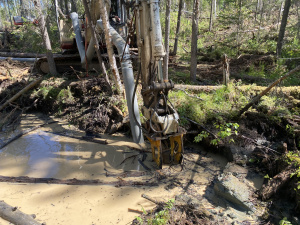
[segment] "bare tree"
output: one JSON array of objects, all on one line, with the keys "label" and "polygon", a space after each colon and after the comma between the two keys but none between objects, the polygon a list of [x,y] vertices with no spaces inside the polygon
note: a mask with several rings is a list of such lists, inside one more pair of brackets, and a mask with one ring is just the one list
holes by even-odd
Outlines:
[{"label": "bare tree", "polygon": [[282,19],[279,34],[277,44],[277,57],[280,57],[281,55],[282,48],[284,35],[285,34],[285,30],[290,7],[291,5],[291,0],[285,0],[285,4]]},{"label": "bare tree", "polygon": [[199,9],[199,0],[194,0],[193,7],[192,26],[192,30],[191,49],[191,63],[190,76],[190,80],[194,82],[196,82],[197,63],[197,43],[198,27]]},{"label": "bare tree", "polygon": [[113,75],[114,80],[117,90],[118,93],[123,93],[123,88],[121,82],[119,73],[117,67],[116,60],[114,55],[112,43],[112,39],[111,35],[109,31],[110,26],[108,16],[107,10],[105,5],[104,0],[99,0],[100,12],[101,18],[103,22],[103,26],[104,28],[106,45],[109,59],[110,65]]},{"label": "bare tree", "polygon": [[91,28],[92,32],[92,37],[95,41],[96,45],[96,51],[98,59],[100,66],[100,67],[105,78],[107,83],[109,83],[109,81],[107,73],[104,62],[103,63],[102,57],[99,50],[99,44],[96,33],[94,24],[92,24],[92,20],[88,5],[87,0],[83,0],[83,3],[88,20],[88,26]]},{"label": "bare tree", "polygon": [[210,13],[209,27],[209,31],[212,31],[213,19],[213,10],[214,6],[213,8],[214,2],[214,0],[211,0]]},{"label": "bare tree", "polygon": [[182,12],[183,4],[183,0],[179,0],[179,6],[178,11],[177,24],[175,38],[173,53],[175,56],[177,53],[178,45],[178,41],[180,29],[181,16]]},{"label": "bare tree", "polygon": [[237,47],[237,55],[239,55],[239,48],[240,44],[239,42],[240,36],[239,32],[242,26],[242,14],[241,16],[242,12],[242,0],[239,0],[239,5],[238,18],[237,33],[236,39]]},{"label": "bare tree", "polygon": [[39,14],[38,21],[38,25],[41,33],[42,39],[44,46],[46,49],[46,54],[49,67],[50,74],[54,75],[55,76],[58,74],[56,68],[56,67],[53,56],[52,51],[51,43],[49,37],[45,22],[45,19],[41,9],[41,6],[39,0],[33,0],[33,2],[38,16]]},{"label": "bare tree", "polygon": [[279,31],[279,24],[282,14],[282,10],[284,2],[282,0],[282,2],[279,9],[278,17],[277,24],[278,22],[277,28]]},{"label": "bare tree", "polygon": [[166,80],[168,80],[168,70],[169,52],[169,43],[170,25],[170,14],[171,0],[167,0],[166,3],[166,11],[165,28],[165,48],[166,54],[164,58],[164,70],[163,72],[165,81]]}]

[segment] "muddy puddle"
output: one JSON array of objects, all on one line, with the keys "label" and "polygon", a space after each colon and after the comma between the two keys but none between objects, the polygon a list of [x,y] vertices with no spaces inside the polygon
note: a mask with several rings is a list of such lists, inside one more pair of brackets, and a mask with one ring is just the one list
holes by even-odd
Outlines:
[{"label": "muddy puddle", "polygon": [[[128,186],[124,187],[81,185],[35,184],[0,183],[0,199],[13,206],[18,206],[21,211],[28,214],[35,214],[38,222],[45,222],[49,225],[60,224],[129,224],[139,214],[130,210],[153,209],[156,205],[141,197],[143,193],[157,200],[166,201],[181,193],[188,193],[200,197],[207,194],[207,187],[216,176],[221,173],[227,162],[223,157],[209,153],[199,148],[199,154],[191,153],[186,153],[184,168],[178,165],[171,167],[167,165],[162,168],[168,176],[158,182],[158,186],[150,187],[136,187]],[[107,177],[105,172],[118,173],[126,171],[145,171],[149,169],[154,173],[157,169],[156,164],[152,162],[151,155],[132,150],[131,147],[140,148],[128,138],[121,135],[110,136],[101,134],[100,140],[107,140],[108,144],[100,144],[58,135],[58,133],[68,134],[68,136],[84,136],[85,134],[63,121],[59,122],[40,128],[25,135],[0,150],[0,176],[24,176],[44,178],[71,179],[99,179],[105,181],[116,181],[117,177]],[[47,122],[49,118],[42,117],[38,115],[27,115],[22,121],[20,126],[15,133]],[[154,177],[148,176],[123,178],[127,180],[149,181]],[[210,202],[204,202],[205,207],[211,208]],[[0,224],[10,224],[4,220],[0,220]],[[0,140],[5,141],[3,132]],[[143,166],[139,161],[143,160]]]}]

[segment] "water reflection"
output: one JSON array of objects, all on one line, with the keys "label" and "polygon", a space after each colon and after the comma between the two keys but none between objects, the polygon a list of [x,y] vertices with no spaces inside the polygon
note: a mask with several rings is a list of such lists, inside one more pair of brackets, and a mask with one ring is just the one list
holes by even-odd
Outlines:
[{"label": "water reflection", "polygon": [[[104,169],[125,171],[132,170],[145,170],[138,161],[140,157],[138,152],[128,153],[128,149],[124,146],[104,145],[82,141],[76,139],[59,136],[42,130],[39,130],[22,137],[13,142],[0,151],[0,170],[2,175],[19,176],[45,177],[68,178],[86,179],[103,177],[105,173]],[[153,163],[149,155],[144,163],[149,167],[153,167]],[[7,168],[10,168],[9,173]],[[127,150],[126,154],[123,153]]]}]

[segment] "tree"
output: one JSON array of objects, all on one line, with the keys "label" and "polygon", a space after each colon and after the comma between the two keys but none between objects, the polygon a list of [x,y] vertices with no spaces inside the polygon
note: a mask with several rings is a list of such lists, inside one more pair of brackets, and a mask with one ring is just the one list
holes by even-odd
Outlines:
[{"label": "tree", "polygon": [[176,55],[177,53],[178,45],[178,41],[180,29],[181,16],[182,12],[183,4],[183,0],[179,0],[179,6],[178,11],[177,24],[175,38],[174,44],[173,55]]},{"label": "tree", "polygon": [[95,41],[97,49],[96,50],[97,55],[100,66],[100,67],[105,78],[107,83],[109,83],[109,81],[106,69],[99,50],[99,44],[96,33],[95,28],[93,23],[92,25],[92,20],[88,5],[87,0],[83,0],[83,3],[87,17],[88,21],[88,26],[91,28],[92,32],[92,37]]},{"label": "tree", "polygon": [[284,35],[285,34],[285,30],[290,7],[291,5],[291,0],[285,0],[285,4],[283,13],[282,18],[280,29],[278,37],[277,45],[277,49],[276,54],[277,52],[277,57],[280,57],[281,55],[282,48]]},{"label": "tree", "polygon": [[56,68],[56,67],[53,56],[52,51],[51,43],[49,37],[45,22],[45,19],[41,9],[41,6],[39,0],[33,0],[33,2],[38,16],[39,14],[38,21],[38,25],[41,33],[42,39],[44,46],[46,49],[46,54],[49,67],[50,75],[51,73],[54,77],[55,76],[58,74]]},{"label": "tree", "polygon": [[192,25],[192,30],[191,49],[191,63],[190,76],[190,80],[194,82],[196,82],[197,63],[197,43],[198,27],[199,9],[199,1],[201,0],[194,0],[193,5]]},{"label": "tree", "polygon": [[212,31],[213,19],[213,12],[214,6],[213,8],[214,3],[214,0],[211,0],[210,13],[209,28],[210,33]]},{"label": "tree", "polygon": [[112,39],[111,35],[109,31],[110,24],[109,23],[107,11],[105,4],[103,0],[99,0],[100,10],[100,15],[103,22],[103,25],[105,34],[105,38],[107,50],[108,55],[111,69],[113,73],[113,76],[115,84],[117,89],[117,93],[123,93],[123,89],[120,78],[116,63],[116,60],[114,55],[112,43]]},{"label": "tree", "polygon": [[170,12],[171,0],[167,0],[166,3],[166,11],[165,28],[165,48],[166,54],[164,58],[164,80],[168,80],[168,70],[169,52],[169,43],[170,25]]}]

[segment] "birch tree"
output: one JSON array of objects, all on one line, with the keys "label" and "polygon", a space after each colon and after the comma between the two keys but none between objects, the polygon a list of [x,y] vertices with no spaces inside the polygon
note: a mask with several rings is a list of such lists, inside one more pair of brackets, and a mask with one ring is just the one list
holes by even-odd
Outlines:
[{"label": "birch tree", "polygon": [[46,49],[46,54],[49,67],[50,74],[51,74],[54,76],[58,75],[52,52],[52,49],[51,44],[46,26],[45,21],[45,19],[41,9],[41,6],[39,0],[35,0],[33,1],[37,15],[39,15],[38,20],[38,25],[41,33],[42,39],[44,46]]},{"label": "birch tree", "polygon": [[99,50],[99,44],[96,33],[94,24],[92,24],[92,18],[89,9],[88,5],[87,0],[83,0],[83,3],[88,20],[88,25],[92,31],[92,38],[94,39],[96,47],[96,51],[97,55],[101,70],[102,70],[102,74],[103,74],[105,78],[107,83],[109,84],[109,81],[107,73],[104,62],[103,63],[102,57]]},{"label": "birch tree", "polygon": [[108,15],[105,3],[104,4],[104,0],[99,0],[100,11],[100,15],[103,22],[103,25],[105,34],[105,38],[107,50],[108,55],[111,69],[113,74],[114,82],[116,86],[117,90],[117,93],[123,93],[123,88],[121,82],[119,73],[117,67],[116,60],[114,55],[112,43],[112,39],[111,35],[109,31],[110,26],[109,21]]}]

